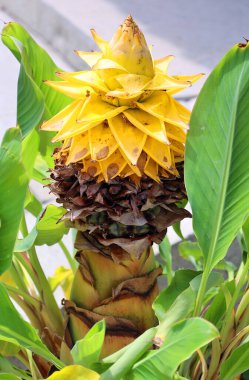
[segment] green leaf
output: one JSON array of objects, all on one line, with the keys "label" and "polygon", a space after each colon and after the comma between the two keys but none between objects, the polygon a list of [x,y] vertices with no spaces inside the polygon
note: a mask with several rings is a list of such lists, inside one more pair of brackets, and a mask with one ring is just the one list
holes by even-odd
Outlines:
[{"label": "green leaf", "polygon": [[199,244],[196,242],[186,241],[182,241],[178,246],[179,253],[182,258],[191,262],[198,270],[202,269],[202,265],[201,265],[203,258],[203,257]]},{"label": "green leaf", "polygon": [[171,246],[168,238],[167,235],[159,245],[159,252],[162,259],[165,263],[165,267],[164,272],[166,271],[167,276],[168,278],[168,282],[171,282],[172,280],[173,273],[172,266],[172,259]]},{"label": "green leaf", "polygon": [[0,373],[0,380],[21,380],[21,378],[13,374],[4,373]]},{"label": "green leaf", "polygon": [[22,162],[30,178],[31,178],[33,173],[35,160],[38,153],[39,147],[39,136],[37,131],[35,130],[34,130],[23,140],[22,145]]},{"label": "green leaf", "polygon": [[[224,280],[223,276],[220,273],[216,272],[212,272],[209,277],[207,281],[206,290],[206,295],[208,295],[208,292],[212,289],[216,287],[219,287],[222,283],[223,285]],[[195,292],[197,294],[200,287],[201,282],[202,274],[197,276],[192,280],[191,279],[190,285],[191,287]]]},{"label": "green leaf", "polygon": [[185,239],[182,233],[181,228],[181,222],[178,222],[176,223],[172,226],[175,232],[181,240],[185,240]]},{"label": "green leaf", "polygon": [[30,213],[36,217],[41,213],[42,209],[42,205],[40,201],[36,198],[34,194],[29,191],[28,191],[26,196],[25,205],[25,209],[30,212]]},{"label": "green leaf", "polygon": [[142,356],[146,351],[152,347],[154,337],[156,332],[156,327],[151,328],[145,332],[134,341],[127,346],[107,358],[103,359],[103,363],[110,363],[115,362],[110,368],[101,375],[100,380],[118,380],[122,378],[129,370]]},{"label": "green leaf", "polygon": [[185,319],[191,315],[195,305],[196,295],[192,288],[189,287],[183,291],[176,299],[172,305],[165,314],[161,316],[159,325],[157,333],[159,335],[160,339],[164,339],[168,332],[171,327],[178,322]]},{"label": "green leaf", "polygon": [[27,251],[33,246],[35,241],[38,234],[38,233],[35,226],[31,231],[25,238],[21,239],[17,239],[15,244],[14,251],[15,252],[23,252]]},{"label": "green leaf", "polygon": [[43,82],[45,79],[54,80],[59,80],[54,74],[60,70],[46,52],[39,46],[25,29],[19,24],[14,22],[10,22],[3,28],[2,35],[2,41],[13,53],[20,63],[20,71],[18,83],[18,99],[17,116],[18,122],[22,131],[22,135],[25,136],[34,128],[42,122],[43,117],[49,118],[55,114],[72,101],[67,97],[48,86]]},{"label": "green leaf", "polygon": [[173,378],[173,380],[190,380],[186,378],[181,376],[177,373],[176,373]]},{"label": "green leaf", "polygon": [[0,148],[0,186],[1,190],[0,205],[0,217],[1,221],[0,236],[0,245],[1,249],[0,256],[0,275],[10,266],[12,258],[12,254],[19,228],[19,225],[22,217],[27,189],[28,183],[28,177],[25,169],[21,162],[21,136],[19,128],[8,129],[5,135]]},{"label": "green leaf", "polygon": [[249,216],[244,223],[242,227],[243,235],[245,243],[247,250],[248,253],[249,251]]},{"label": "green leaf", "polygon": [[30,131],[40,124],[43,115],[45,110],[45,105],[43,95],[40,89],[35,83],[29,73],[31,69],[28,62],[27,55],[25,48],[22,44],[18,44],[16,39],[16,45],[20,47],[20,52],[22,57],[18,82],[17,107],[17,122],[22,132],[23,137],[27,136]]},{"label": "green leaf", "polygon": [[59,219],[65,214],[65,209],[62,207],[57,207],[53,205],[48,205],[36,226],[36,229],[38,233],[35,242],[36,245],[41,245],[46,244],[50,246],[60,241],[64,234],[68,233],[68,229],[65,225],[64,221],[60,222],[59,223]]},{"label": "green leaf", "polygon": [[80,364],[88,368],[90,368],[92,364],[97,362],[99,359],[104,341],[105,335],[105,320],[101,320],[94,325],[85,336],[84,338],[76,342],[76,343],[72,349],[71,352],[75,364]]},{"label": "green leaf", "polygon": [[134,380],[142,380],[146,379],[155,380],[171,380],[179,365],[186,360],[198,349],[202,347],[220,335],[217,330],[213,325],[201,318],[194,318],[183,321],[175,325],[171,328],[163,345],[160,349],[152,351],[143,359],[135,364],[131,372],[130,378]]},{"label": "green leaf", "polygon": [[[185,239],[182,233],[181,228],[181,222],[178,222],[176,223],[172,226],[175,232],[181,240],[185,240]],[[188,200],[186,199],[184,199],[182,200],[178,202],[177,201],[177,206],[180,208],[185,208],[188,202]]]},{"label": "green leaf", "polygon": [[20,350],[20,346],[9,342],[3,341],[0,340],[0,355],[5,356],[3,357],[10,356],[15,356]]},{"label": "green leaf", "polygon": [[25,238],[21,239],[17,239],[14,249],[15,252],[21,252],[29,250],[33,245],[42,245],[46,244],[50,246],[56,243],[61,240],[64,234],[68,233],[68,229],[63,221],[59,223],[59,219],[65,214],[65,208],[59,207],[52,205],[48,205],[42,214],[38,219],[36,224]]},{"label": "green leaf", "polygon": [[0,354],[0,374],[9,374],[17,376],[18,379],[27,380],[32,380],[32,378],[28,375],[26,371],[20,369],[15,367],[8,359],[3,357]]},{"label": "green leaf", "polygon": [[21,317],[10,300],[10,299],[4,286],[0,283],[0,297],[1,301],[0,306],[0,340],[12,343],[18,345],[35,353],[41,356],[47,360],[52,363],[58,368],[62,368],[63,364],[60,360],[55,357],[42,342],[39,337],[35,329]]},{"label": "green leaf", "polygon": [[234,273],[236,270],[236,265],[234,264],[230,261],[223,259],[215,266],[215,269],[226,271],[227,271],[228,277],[229,279],[233,279],[234,277]]},{"label": "green leaf", "polygon": [[165,262],[171,261],[170,262],[170,266],[171,264],[172,259],[171,256],[171,246],[168,237],[166,236],[159,245],[159,251],[162,258]]},{"label": "green leaf", "polygon": [[185,178],[188,196],[193,212],[193,226],[209,270],[225,256],[228,248],[237,234],[249,212],[249,172],[248,168],[249,156],[248,142],[249,138],[249,126],[248,122],[249,116],[248,98],[249,84],[249,43],[244,46],[236,45],[230,50],[210,75],[205,84],[198,98],[193,111],[190,123],[191,127],[188,136],[186,145]]},{"label": "green leaf", "polygon": [[15,155],[15,159],[19,161],[21,158],[22,153],[21,138],[20,130],[17,126],[17,128],[11,128],[6,131],[2,140],[1,147],[2,149],[9,150],[14,157]]},{"label": "green leaf", "polygon": [[245,342],[247,343],[242,344],[233,351],[228,358],[222,363],[221,368],[220,376],[219,378],[223,380],[234,380],[236,376],[237,376],[249,369],[249,342]]},{"label": "green leaf", "polygon": [[219,326],[226,311],[227,307],[225,294],[228,293],[231,298],[233,294],[236,286],[234,279],[233,281],[224,283],[221,287],[218,293],[216,294],[208,308],[205,314],[205,319],[206,319],[212,323],[217,326]]},{"label": "green leaf", "polygon": [[153,304],[153,308],[159,320],[163,320],[165,318],[165,314],[170,308],[180,294],[189,287],[190,283],[192,279],[201,273],[195,271],[186,269],[182,269],[175,272],[174,278],[171,283],[167,288],[162,290],[159,295],[156,299]]},{"label": "green leaf", "polygon": [[38,154],[35,161],[34,168],[32,175],[32,178],[43,185],[43,186],[49,183],[50,181],[46,179],[48,176],[48,171],[49,167],[52,167],[54,163],[51,163],[49,166],[47,163],[44,156],[42,156],[39,152]]},{"label": "green leaf", "polygon": [[[189,286],[187,286],[187,282],[180,282],[181,290],[178,295],[175,299],[173,303],[166,309],[165,304],[167,305],[167,293],[169,296],[171,288],[175,288],[173,281],[169,288],[162,292],[164,297],[161,297],[161,302],[160,307],[155,308],[155,306],[153,303],[153,307],[160,322],[157,334],[162,338],[166,336],[171,326],[184,319],[191,315],[194,309],[196,298],[200,284],[202,275],[198,272],[188,271],[197,274],[191,280],[189,277]],[[214,287],[218,286],[223,280],[222,276],[218,273],[213,272],[210,276],[208,280],[204,302],[208,302],[210,298],[213,298]],[[188,276],[191,276],[191,273],[181,273]],[[175,292],[180,290],[176,288]],[[178,281],[175,281],[176,286]]]}]

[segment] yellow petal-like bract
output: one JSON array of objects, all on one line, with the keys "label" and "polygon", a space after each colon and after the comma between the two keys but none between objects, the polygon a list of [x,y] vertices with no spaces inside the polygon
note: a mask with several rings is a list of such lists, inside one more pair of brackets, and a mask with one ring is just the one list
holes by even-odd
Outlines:
[{"label": "yellow petal-like bract", "polygon": [[66,367],[59,371],[53,373],[47,380],[68,380],[72,379],[77,380],[99,380],[100,377],[98,373],[82,366],[78,365],[71,365]]},{"label": "yellow petal-like bract", "polygon": [[139,177],[145,174],[157,181],[169,174],[177,175],[176,163],[183,161],[185,138],[190,112],[175,100],[172,95],[190,86],[194,82],[201,78],[202,74],[187,76],[170,76],[167,72],[172,56],[167,56],[161,59],[153,60],[148,46],[142,33],[130,15],[118,29],[109,43],[100,37],[92,30],[93,37],[101,52],[86,52],[78,51],[77,54],[90,66],[91,70],[71,73],[61,72],[56,74],[64,80],[60,82],[46,81],[48,85],[72,98],[73,102],[63,110],[41,126],[43,130],[58,132],[53,141],[64,141],[62,148],[58,154],[66,156],[66,163],[83,162],[83,170],[107,181],[117,176],[133,176]]}]

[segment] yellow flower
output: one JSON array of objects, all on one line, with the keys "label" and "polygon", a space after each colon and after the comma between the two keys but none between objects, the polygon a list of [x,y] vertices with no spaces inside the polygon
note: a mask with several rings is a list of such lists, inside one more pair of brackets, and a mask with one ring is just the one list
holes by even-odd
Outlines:
[{"label": "yellow flower", "polygon": [[42,129],[58,132],[53,141],[64,141],[59,154],[66,158],[66,164],[77,162],[83,162],[83,171],[93,176],[98,176],[98,181],[111,179],[117,176],[125,177],[130,176],[138,180],[144,173],[156,181],[163,177],[167,177],[171,174],[178,175],[175,163],[183,161],[186,132],[189,120],[190,112],[171,96],[188,87],[200,78],[202,74],[190,76],[170,76],[167,72],[172,56],[167,56],[161,59],[153,60],[149,49],[142,33],[130,15],[119,28],[109,43],[101,38],[92,30],[93,37],[101,52],[87,52],[77,51],[78,54],[92,69],[79,72],[58,72],[57,75],[64,81],[45,81],[49,85],[74,99],[70,105],[42,125]]}]

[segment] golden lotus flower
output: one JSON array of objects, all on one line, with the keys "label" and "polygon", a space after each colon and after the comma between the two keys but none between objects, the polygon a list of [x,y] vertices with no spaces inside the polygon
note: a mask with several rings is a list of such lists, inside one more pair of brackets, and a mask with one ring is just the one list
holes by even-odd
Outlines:
[{"label": "golden lotus flower", "polygon": [[67,155],[66,164],[77,162],[83,162],[83,171],[88,173],[92,176],[98,177],[98,181],[107,181],[118,176],[123,177],[132,176],[137,180],[144,174],[157,181],[162,177],[167,177],[171,174],[178,175],[176,163],[183,161],[184,155],[184,147],[190,112],[171,96],[188,87],[200,78],[202,74],[187,76],[170,76],[167,72],[172,56],[167,56],[161,59],[153,60],[149,49],[142,33],[130,15],[119,28],[109,43],[100,37],[92,30],[93,37],[101,52],[86,52],[78,51],[77,53],[92,69],[79,72],[58,72],[57,76],[64,81],[45,81],[48,85],[74,99],[67,107],[42,125],[42,129],[58,132],[53,141],[64,140],[63,145],[58,155]]},{"label": "golden lotus flower", "polygon": [[104,41],[92,30],[93,37],[102,52],[78,52],[79,56],[91,66],[92,70],[70,73],[62,72],[57,74],[63,81],[46,83],[74,99],[65,109],[43,124],[42,129],[58,132],[53,141],[63,141],[62,147],[55,152],[55,167],[51,171],[52,182],[49,187],[68,212],[62,217],[70,226],[78,230],[75,245],[77,252],[75,257],[79,265],[73,281],[69,299],[64,301],[67,320],[64,339],[66,350],[71,349],[77,340],[82,339],[96,321],[106,319],[106,333],[101,357],[105,357],[128,344],[147,329],[157,324],[157,319],[151,306],[159,291],[157,278],[163,272],[156,262],[151,246],[164,238],[168,227],[190,216],[189,212],[177,206],[179,201],[186,198],[183,176],[184,145],[190,112],[177,102],[172,95],[189,86],[201,76],[168,76],[167,69],[172,56],[153,61],[151,54],[143,35],[131,17],[128,17],[119,28],[110,42]]}]

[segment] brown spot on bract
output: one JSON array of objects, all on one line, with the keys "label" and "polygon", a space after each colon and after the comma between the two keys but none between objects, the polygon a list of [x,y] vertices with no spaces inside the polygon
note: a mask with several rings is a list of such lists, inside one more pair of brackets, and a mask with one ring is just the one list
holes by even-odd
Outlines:
[{"label": "brown spot on bract", "polygon": [[93,166],[90,166],[87,170],[88,175],[93,176],[96,174],[97,170],[97,168]]},{"label": "brown spot on bract", "polygon": [[164,155],[163,160],[163,162],[167,162],[167,159]]},{"label": "brown spot on bract", "polygon": [[109,165],[107,169],[107,173],[108,179],[112,178],[118,171],[119,170],[119,166],[115,163],[113,163]]},{"label": "brown spot on bract", "polygon": [[88,151],[87,148],[85,148],[75,154],[74,159],[75,157],[75,161],[76,160],[80,159],[85,156]]},{"label": "brown spot on bract", "polygon": [[139,157],[137,162],[137,166],[142,173],[144,171],[144,167],[147,159],[147,155],[143,150],[141,154]]},{"label": "brown spot on bract", "polygon": [[96,159],[99,160],[106,158],[109,152],[109,148],[110,147],[106,146],[101,149],[100,150],[96,155]]},{"label": "brown spot on bract", "polygon": [[107,119],[106,118],[103,122],[103,127],[108,128],[109,126]]},{"label": "brown spot on bract", "polygon": [[137,154],[139,150],[138,148],[135,148],[133,151],[134,154]]}]

